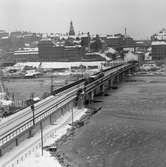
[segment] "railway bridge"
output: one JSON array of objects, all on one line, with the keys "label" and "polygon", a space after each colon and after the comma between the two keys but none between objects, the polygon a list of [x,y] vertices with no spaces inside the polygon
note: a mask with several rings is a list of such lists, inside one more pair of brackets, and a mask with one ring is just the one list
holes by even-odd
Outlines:
[{"label": "railway bridge", "polygon": [[76,105],[79,107],[85,104],[90,103],[93,101],[94,96],[104,93],[106,89],[113,88],[119,84],[128,74],[132,74],[137,68],[137,64],[125,63],[115,64],[107,68],[102,71],[102,75],[99,73],[93,76],[89,77],[89,79],[82,79],[65,86],[59,89],[54,90],[50,96],[40,101],[33,106],[30,106],[16,113],[5,119],[0,122],[0,156],[3,156],[7,152],[11,150],[12,148],[17,146],[24,140],[31,137],[40,130],[41,127],[44,127],[55,122],[58,117],[68,111],[72,111],[74,106]]}]

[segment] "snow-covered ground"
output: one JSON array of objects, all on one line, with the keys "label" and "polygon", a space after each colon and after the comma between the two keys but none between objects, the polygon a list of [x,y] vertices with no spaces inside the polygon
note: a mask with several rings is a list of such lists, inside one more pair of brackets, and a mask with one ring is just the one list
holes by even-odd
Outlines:
[{"label": "snow-covered ground", "polygon": [[[0,158],[0,167],[51,167],[61,167],[61,166],[56,159],[49,154],[49,152],[44,151],[44,153],[42,157],[41,150],[41,133],[39,132],[34,136],[24,141]],[[59,118],[55,123],[55,124],[45,127],[43,133],[44,146],[47,146],[52,144],[58,139],[65,134],[68,128],[70,128],[69,123],[71,123],[72,118],[71,114],[71,110],[64,115]],[[85,108],[79,110],[74,108],[73,112],[74,116],[74,121],[79,120],[82,115],[84,115],[87,109]]]},{"label": "snow-covered ground", "polygon": [[32,156],[22,163],[23,164],[18,165],[18,167],[62,167],[57,160],[53,157],[51,157],[49,152],[44,151],[43,157],[42,155],[41,157],[40,153],[37,153]]},{"label": "snow-covered ground", "polygon": [[52,69],[50,68],[54,69],[65,68],[69,68],[69,70],[72,66],[77,67],[81,66],[79,65],[88,66],[86,67],[91,66],[96,66],[101,67],[101,64],[106,62],[102,61],[93,61],[91,62],[45,62],[41,64],[39,63],[41,62],[30,62],[22,63],[18,63],[14,65],[14,68],[18,68],[23,69],[23,67],[28,66],[39,67],[40,64],[41,67],[39,68],[48,69]]}]

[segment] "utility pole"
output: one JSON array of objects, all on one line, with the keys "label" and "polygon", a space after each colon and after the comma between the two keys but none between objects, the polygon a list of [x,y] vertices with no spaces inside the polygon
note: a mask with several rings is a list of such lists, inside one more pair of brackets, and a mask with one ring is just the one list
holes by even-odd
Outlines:
[{"label": "utility pole", "polygon": [[52,95],[53,91],[53,75],[51,75],[51,85],[50,92]]},{"label": "utility pole", "polygon": [[41,151],[43,157],[43,129],[42,120],[40,123],[41,135]]},{"label": "utility pole", "polygon": [[33,114],[33,127],[35,124],[35,110],[34,103],[33,98],[34,100],[34,94],[32,92],[31,99],[31,110]]},{"label": "utility pole", "polygon": [[72,128],[73,126],[74,116],[73,109],[72,107]]},{"label": "utility pole", "polygon": [[32,103],[31,108],[33,115],[33,127],[35,124],[35,116],[34,111],[35,113],[34,104],[33,105]]},{"label": "utility pole", "polygon": [[71,140],[73,146],[73,139],[74,131],[73,126],[74,118],[73,107],[72,110],[72,122],[71,135]]},{"label": "utility pole", "polygon": [[85,78],[84,77],[84,73],[83,69],[84,71],[84,67],[81,63],[80,67],[81,73],[81,79]]},{"label": "utility pole", "polygon": [[84,104],[84,102],[85,90],[82,90],[81,95],[81,108],[83,108]]}]

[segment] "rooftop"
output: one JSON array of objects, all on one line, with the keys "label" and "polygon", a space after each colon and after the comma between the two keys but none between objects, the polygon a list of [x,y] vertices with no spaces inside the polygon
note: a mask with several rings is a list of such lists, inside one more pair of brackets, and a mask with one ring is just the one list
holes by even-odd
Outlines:
[{"label": "rooftop", "polygon": [[154,46],[155,45],[166,45],[166,42],[164,41],[154,41],[150,44]]}]

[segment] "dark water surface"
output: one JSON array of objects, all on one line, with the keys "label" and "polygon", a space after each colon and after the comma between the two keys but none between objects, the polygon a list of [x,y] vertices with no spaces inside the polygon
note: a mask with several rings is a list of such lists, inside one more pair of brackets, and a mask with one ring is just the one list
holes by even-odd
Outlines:
[{"label": "dark water surface", "polygon": [[103,106],[102,110],[91,118],[88,124],[78,129],[73,139],[64,143],[61,148],[67,160],[71,162],[73,167],[145,167],[166,167],[166,77],[149,77],[133,77],[134,81],[128,82],[121,84],[119,89],[110,91],[108,91],[109,96],[97,97],[97,100],[104,101],[92,105],[91,107],[98,107]]}]

